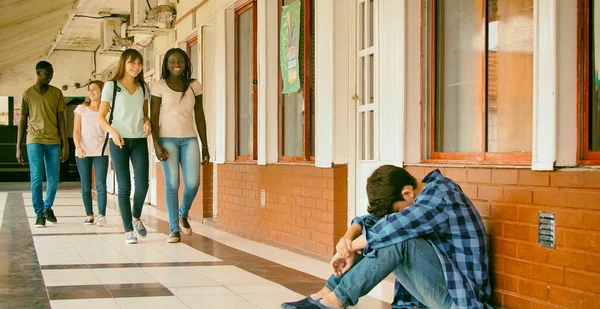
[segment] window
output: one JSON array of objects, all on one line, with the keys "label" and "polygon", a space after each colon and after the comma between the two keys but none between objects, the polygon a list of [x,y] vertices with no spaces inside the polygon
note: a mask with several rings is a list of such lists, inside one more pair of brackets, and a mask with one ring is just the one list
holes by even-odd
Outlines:
[{"label": "window", "polygon": [[579,134],[580,140],[579,147],[579,158],[582,163],[598,164],[600,161],[600,57],[598,54],[600,51],[600,46],[596,48],[596,42],[600,42],[600,12],[596,12],[600,4],[600,0],[585,0],[580,2],[580,17],[582,21],[580,45],[580,61],[581,67],[579,79],[580,81],[580,119]]},{"label": "window", "polygon": [[434,0],[433,39],[433,114],[432,159],[453,160],[487,163],[508,163],[521,164],[531,162],[533,97],[533,1],[521,0],[456,0],[450,1]]},{"label": "window", "polygon": [[190,59],[190,60],[192,67],[192,72],[191,76],[194,80],[198,78],[198,71],[197,73],[198,67],[198,38],[199,37],[195,36],[187,42],[187,53]]},{"label": "window", "polygon": [[[279,114],[280,161],[289,162],[301,162],[314,161],[315,129],[315,97],[314,70],[315,66],[314,47],[314,9],[312,0],[301,0],[301,15],[299,43],[299,64],[300,90],[295,93],[280,95]],[[288,5],[296,0],[280,0],[281,6]],[[280,81],[280,91],[282,88],[281,69],[279,69]]]},{"label": "window", "polygon": [[250,2],[236,9],[235,30],[236,58],[236,150],[236,159],[241,161],[256,160],[257,156],[257,65],[256,61],[257,57],[256,30],[256,7],[254,1]]}]

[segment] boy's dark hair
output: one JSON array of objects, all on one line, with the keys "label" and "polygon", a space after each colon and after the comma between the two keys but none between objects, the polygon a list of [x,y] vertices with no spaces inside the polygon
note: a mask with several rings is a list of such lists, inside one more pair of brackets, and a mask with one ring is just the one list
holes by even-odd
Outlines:
[{"label": "boy's dark hair", "polygon": [[411,185],[413,189],[417,187],[417,182],[415,178],[404,169],[393,165],[385,165],[376,169],[368,178],[366,187],[369,204],[367,211],[372,215],[378,218],[381,218],[393,212],[393,204],[397,201],[403,201],[402,190],[406,185]]},{"label": "boy's dark hair", "polygon": [[39,61],[36,65],[36,73],[40,71],[41,69],[45,69],[52,68],[52,64],[46,61]]}]

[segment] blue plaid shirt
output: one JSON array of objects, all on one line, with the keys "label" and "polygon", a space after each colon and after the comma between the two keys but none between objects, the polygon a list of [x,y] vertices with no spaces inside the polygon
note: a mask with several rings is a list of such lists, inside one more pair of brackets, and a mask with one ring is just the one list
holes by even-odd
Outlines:
[{"label": "blue plaid shirt", "polygon": [[[363,226],[363,234],[368,242],[362,253],[367,257],[375,257],[377,250],[412,238],[421,237],[427,240],[438,254],[445,277],[447,287],[455,306],[468,309],[477,308],[492,309],[490,305],[491,289],[489,277],[489,264],[485,230],[479,214],[469,199],[463,192],[459,185],[444,176],[436,169],[427,175],[423,180],[426,185],[416,198],[414,204],[400,212],[387,215],[379,220],[370,215],[355,218],[352,223]],[[396,280],[396,294],[392,308],[413,308],[413,306],[426,307],[417,300]]]}]

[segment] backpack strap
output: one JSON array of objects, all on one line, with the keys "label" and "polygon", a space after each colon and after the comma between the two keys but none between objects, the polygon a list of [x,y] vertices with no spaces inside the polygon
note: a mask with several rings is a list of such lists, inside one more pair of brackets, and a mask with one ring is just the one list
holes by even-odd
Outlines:
[{"label": "backpack strap", "polygon": [[[117,81],[113,79],[113,86],[112,103],[112,107],[110,110],[109,119],[108,121],[110,125],[112,125],[113,119],[114,110],[116,105],[116,95],[118,86],[117,85]],[[101,155],[104,156],[105,150],[108,143],[109,138],[109,134],[107,131],[105,138],[102,149]]]}]

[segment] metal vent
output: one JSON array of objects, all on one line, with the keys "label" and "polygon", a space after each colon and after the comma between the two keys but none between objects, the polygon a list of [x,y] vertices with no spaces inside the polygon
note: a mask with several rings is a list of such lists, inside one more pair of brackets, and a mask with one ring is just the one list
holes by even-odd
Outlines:
[{"label": "metal vent", "polygon": [[555,214],[550,212],[538,212],[538,244],[543,247],[554,249],[556,248],[555,237]]}]

